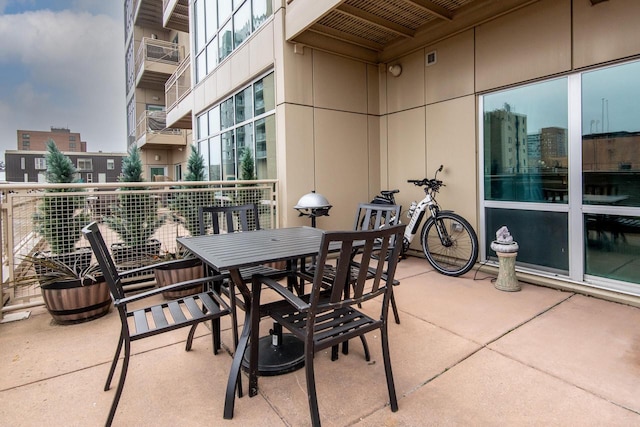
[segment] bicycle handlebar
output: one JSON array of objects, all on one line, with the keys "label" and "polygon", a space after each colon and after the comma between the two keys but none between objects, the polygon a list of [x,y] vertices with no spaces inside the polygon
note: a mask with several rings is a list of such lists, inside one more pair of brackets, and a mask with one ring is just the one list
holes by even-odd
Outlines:
[{"label": "bicycle handlebar", "polygon": [[407,180],[408,183],[412,183],[417,186],[426,186],[426,187],[437,191],[441,186],[445,186],[441,180],[424,178],[425,179],[419,180]]}]

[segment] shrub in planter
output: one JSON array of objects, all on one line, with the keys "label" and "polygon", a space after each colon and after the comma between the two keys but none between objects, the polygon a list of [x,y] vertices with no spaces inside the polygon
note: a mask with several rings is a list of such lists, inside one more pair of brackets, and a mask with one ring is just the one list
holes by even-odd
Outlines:
[{"label": "shrub in planter", "polygon": [[[199,234],[198,208],[204,206],[210,206],[213,201],[211,193],[207,190],[207,186],[201,185],[182,186],[182,190],[192,190],[179,192],[172,200],[170,206],[180,224],[184,226],[191,236],[195,236]],[[187,164],[187,173],[185,177],[185,181],[192,182],[205,180],[205,171],[204,158],[193,144]]]},{"label": "shrub in planter", "polygon": [[[38,205],[37,210],[33,217],[35,230],[48,243],[49,251],[35,254],[41,258],[56,257],[62,262],[79,272],[89,266],[91,258],[91,250],[87,248],[76,249],[76,244],[81,236],[81,229],[91,220],[84,210],[86,198],[82,193],[83,189],[71,188],[48,188]],[[76,169],[71,161],[67,156],[60,152],[53,141],[49,140],[47,144],[46,165],[47,163],[46,178],[48,183],[67,184],[79,182]],[[46,272],[37,267],[35,273],[40,274]]]},{"label": "shrub in planter", "polygon": [[[112,208],[111,215],[104,217],[104,221],[120,238],[122,243],[112,245],[113,254],[115,262],[119,264],[126,261],[134,264],[149,258],[158,257],[160,246],[160,241],[150,238],[165,221],[158,214],[157,200],[146,188],[125,186],[119,188],[123,192],[118,195],[117,202]],[[123,159],[122,174],[119,181],[124,183],[129,182],[144,182],[142,175],[142,164],[139,149],[134,144],[129,151],[129,155]]]},{"label": "shrub in planter", "polygon": [[18,284],[28,285],[37,282],[40,287],[45,306],[55,321],[61,324],[70,324],[83,322],[98,318],[108,313],[112,302],[109,288],[97,265],[91,265],[80,270],[66,264],[58,259],[34,256],[25,256],[25,261],[45,272],[37,277],[27,277],[22,280],[18,280]]}]

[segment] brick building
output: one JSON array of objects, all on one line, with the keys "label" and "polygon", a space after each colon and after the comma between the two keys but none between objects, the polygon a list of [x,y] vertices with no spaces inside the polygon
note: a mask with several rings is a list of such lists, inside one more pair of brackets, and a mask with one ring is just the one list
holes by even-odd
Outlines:
[{"label": "brick building", "polygon": [[51,127],[51,131],[17,130],[17,150],[30,151],[46,151],[46,142],[50,139],[54,141],[59,149],[64,152],[87,152],[86,142],[81,140],[80,133],[69,131],[71,129]]}]

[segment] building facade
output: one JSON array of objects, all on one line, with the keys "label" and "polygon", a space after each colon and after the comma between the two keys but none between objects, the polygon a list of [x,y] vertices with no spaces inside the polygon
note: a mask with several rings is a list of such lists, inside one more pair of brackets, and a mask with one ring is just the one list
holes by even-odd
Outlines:
[{"label": "building facade", "polygon": [[51,127],[51,131],[17,130],[17,150],[28,151],[46,151],[46,141],[53,140],[61,151],[74,152],[87,152],[86,142],[81,140],[80,133],[72,132],[67,128],[61,128]]},{"label": "building facade", "polygon": [[[441,163],[446,167],[440,176],[446,184],[438,199],[444,208],[455,210],[469,220],[481,237],[481,261],[496,261],[489,246],[500,226],[507,225],[520,247],[517,265],[522,277],[549,285],[617,296],[640,295],[640,181],[640,160],[632,138],[640,129],[640,76],[640,29],[634,19],[640,15],[640,2],[633,0],[527,0],[395,1],[237,0],[167,0],[157,19],[168,30],[188,33],[190,62],[171,76],[165,90],[167,126],[191,126],[194,140],[206,158],[211,179],[238,179],[239,159],[249,150],[254,158],[258,177],[279,178],[280,224],[286,226],[306,224],[292,207],[301,196],[315,189],[332,203],[331,215],[318,221],[321,228],[349,229],[356,203],[369,200],[382,188],[400,188],[397,200],[405,206],[422,195],[406,180],[431,177]],[[125,5],[138,4],[131,21],[142,22],[144,5],[163,5],[160,0],[125,1]],[[608,143],[607,135],[616,135],[616,143]]]},{"label": "building facade", "polygon": [[[83,183],[104,182],[117,182],[122,170],[122,159],[128,155],[124,153],[104,153],[86,152],[82,153],[64,152],[71,160],[78,172],[78,177]],[[7,150],[5,154],[6,172],[6,181],[18,183],[37,182],[46,183],[46,151]]]},{"label": "building facade", "polygon": [[[165,84],[179,68],[189,64],[189,35],[188,21],[175,29],[165,28],[163,20],[163,0],[125,0],[124,5],[125,29],[125,54],[128,146],[136,145],[140,148],[145,180],[153,181],[155,176],[167,177],[172,180],[181,180],[191,142],[191,118],[168,125],[166,117],[167,101],[172,102],[165,97]],[[178,19],[179,9],[174,12],[174,20]]]}]

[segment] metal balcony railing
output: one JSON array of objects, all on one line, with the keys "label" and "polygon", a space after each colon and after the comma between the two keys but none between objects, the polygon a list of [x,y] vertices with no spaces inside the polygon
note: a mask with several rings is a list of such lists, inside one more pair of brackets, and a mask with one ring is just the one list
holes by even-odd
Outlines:
[{"label": "metal balcony railing", "polygon": [[[278,224],[276,208],[278,196],[276,179],[255,181],[161,182],[126,183],[128,190],[120,190],[117,183],[91,184],[0,184],[0,213],[1,217],[0,250],[2,265],[0,272],[0,300],[9,299],[0,311],[0,320],[3,312],[19,310],[43,304],[39,287],[35,285],[26,286],[20,283],[36,275],[32,268],[23,258],[39,251],[49,251],[49,245],[34,225],[34,217],[47,199],[48,212],[53,218],[56,214],[51,212],[51,206],[81,206],[75,213],[84,215],[87,221],[97,221],[112,252],[121,258],[116,261],[124,268],[163,261],[176,252],[176,238],[196,233],[198,206],[255,203],[259,205],[261,228],[276,228]],[[158,220],[158,227],[153,232],[149,240],[151,249],[141,258],[140,253],[128,254],[119,252],[123,245],[123,240],[110,226],[110,219],[127,215],[129,221],[137,219],[148,221],[150,217]],[[132,286],[153,286],[153,278],[145,277]],[[76,248],[90,246],[81,237],[77,236]],[[47,189],[62,189],[68,190],[64,192],[47,192]],[[66,201],[56,203],[51,201],[62,198]],[[62,225],[61,234],[69,231]],[[141,198],[146,202],[141,202],[135,197]]]},{"label": "metal balcony railing", "polygon": [[146,61],[176,65],[177,66],[184,57],[184,46],[178,44],[152,38],[144,37],[141,42],[136,55],[135,68],[136,75],[138,75],[141,69],[144,65]]},{"label": "metal balcony railing", "polygon": [[137,123],[136,130],[136,139],[139,139],[144,136],[150,134],[175,135],[182,135],[183,129],[169,128],[166,127],[166,111],[152,111],[146,110],[140,117]]},{"label": "metal balcony railing", "polygon": [[173,75],[169,79],[165,85],[165,101],[168,110],[170,110],[187,95],[191,92],[191,66],[190,55],[188,55],[180,64]]}]

